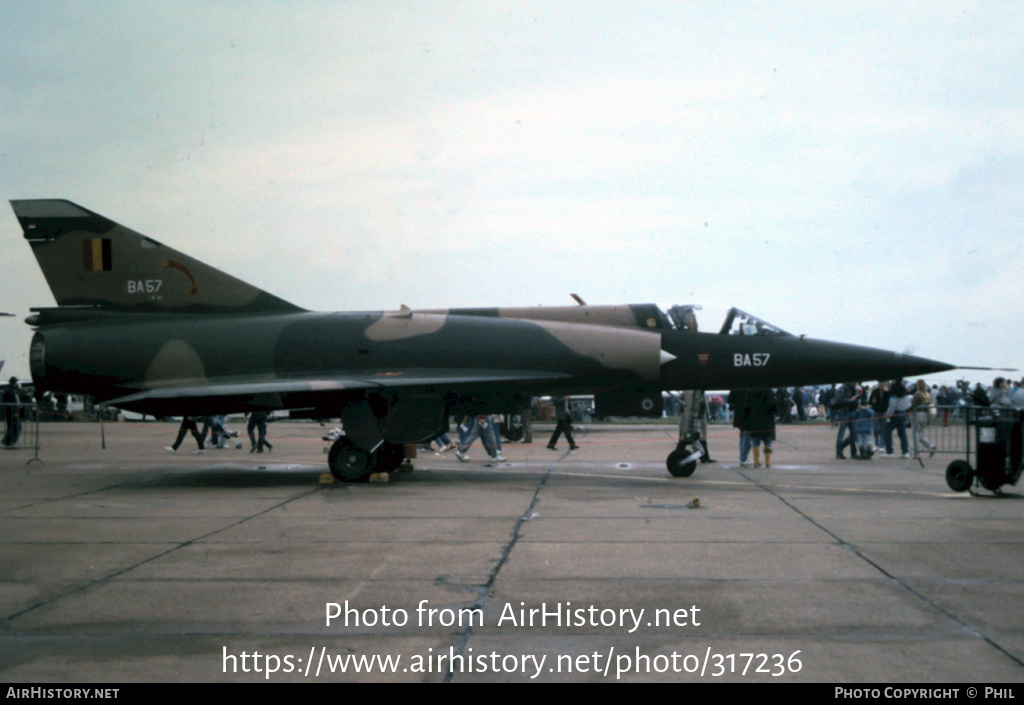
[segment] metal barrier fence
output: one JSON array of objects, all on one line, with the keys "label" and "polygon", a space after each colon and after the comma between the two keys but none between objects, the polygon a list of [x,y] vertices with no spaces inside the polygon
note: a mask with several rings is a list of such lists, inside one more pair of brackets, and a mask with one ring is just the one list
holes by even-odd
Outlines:
[{"label": "metal barrier fence", "polygon": [[920,409],[908,415],[909,426],[908,435],[911,444],[912,452],[907,468],[916,460],[924,467],[923,458],[938,454],[957,455],[970,462],[972,453],[976,453],[974,437],[976,423],[979,418],[1016,417],[1021,413],[1021,409],[1009,407],[956,406],[934,406],[934,415],[927,409]]},{"label": "metal barrier fence", "polygon": [[0,420],[2,420],[3,438],[0,449],[7,450],[33,450],[33,457],[26,462],[30,463],[39,459],[39,418],[38,409],[35,403],[8,404],[0,403]]}]

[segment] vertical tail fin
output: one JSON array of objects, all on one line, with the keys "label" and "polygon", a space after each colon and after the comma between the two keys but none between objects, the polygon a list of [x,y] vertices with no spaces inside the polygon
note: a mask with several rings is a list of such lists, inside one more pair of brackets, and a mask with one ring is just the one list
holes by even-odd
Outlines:
[{"label": "vertical tail fin", "polygon": [[302,309],[225,273],[66,200],[14,200],[11,204],[58,305],[96,308],[107,311],[200,313],[298,311]]}]

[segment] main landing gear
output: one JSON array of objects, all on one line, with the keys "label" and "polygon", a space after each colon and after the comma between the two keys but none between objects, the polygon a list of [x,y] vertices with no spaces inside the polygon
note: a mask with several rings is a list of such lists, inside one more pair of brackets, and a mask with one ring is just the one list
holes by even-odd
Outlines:
[{"label": "main landing gear", "polygon": [[373,473],[389,473],[398,469],[405,457],[404,445],[383,442],[372,452],[358,446],[345,436],[341,436],[334,441],[328,453],[328,465],[331,473],[338,482],[366,482]]}]

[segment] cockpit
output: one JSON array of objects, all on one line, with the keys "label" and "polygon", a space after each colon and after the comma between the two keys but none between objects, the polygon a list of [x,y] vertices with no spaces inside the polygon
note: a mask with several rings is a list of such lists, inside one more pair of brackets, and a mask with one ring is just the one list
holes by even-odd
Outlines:
[{"label": "cockpit", "polygon": [[[791,334],[759,318],[737,308],[733,307],[728,312],[719,334],[726,335],[792,336]],[[678,330],[696,332],[698,328],[695,311],[702,309],[699,305],[676,305],[668,308],[666,318],[672,328]]]}]

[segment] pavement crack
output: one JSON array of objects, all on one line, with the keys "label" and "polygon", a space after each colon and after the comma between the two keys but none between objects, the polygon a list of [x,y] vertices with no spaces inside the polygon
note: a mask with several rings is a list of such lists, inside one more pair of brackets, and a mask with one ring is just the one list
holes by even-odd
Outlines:
[{"label": "pavement crack", "polygon": [[990,637],[949,610],[943,607],[913,587],[901,578],[891,573],[878,563],[867,556],[855,545],[847,541],[830,529],[814,519],[793,504],[771,487],[737,469],[738,474],[761,489],[767,492],[808,522],[834,539],[837,545],[849,551],[884,576],[936,612],[943,615],[958,625],[968,634],[981,639],[1018,665],[1024,668],[1024,661],[996,642]]},{"label": "pavement crack", "polygon": [[[508,561],[511,554],[521,537],[521,529],[524,523],[530,520],[539,501],[541,492],[550,478],[556,464],[569,456],[567,452],[550,465],[536,483],[530,503],[513,525],[510,539],[503,548],[499,559],[491,571],[487,580],[479,591],[483,593],[475,602],[470,605],[469,609],[482,611],[486,604],[493,600],[493,588],[503,568]],[[463,631],[455,647],[455,652],[459,657],[463,655],[473,631],[472,625],[468,625]],[[450,683],[455,675],[450,666],[441,682]]]}]

